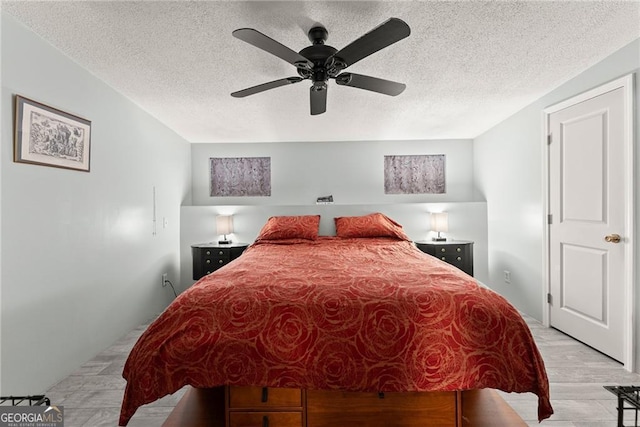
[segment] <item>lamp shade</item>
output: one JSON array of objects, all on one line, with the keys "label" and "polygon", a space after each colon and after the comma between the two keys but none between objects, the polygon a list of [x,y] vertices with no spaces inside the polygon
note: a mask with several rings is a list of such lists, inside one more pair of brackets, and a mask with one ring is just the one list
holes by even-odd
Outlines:
[{"label": "lamp shade", "polygon": [[431,230],[438,232],[448,232],[448,215],[445,211],[440,213],[431,213]]},{"label": "lamp shade", "polygon": [[225,235],[233,233],[234,229],[233,228],[233,216],[229,215],[220,215],[216,217],[217,235]]}]

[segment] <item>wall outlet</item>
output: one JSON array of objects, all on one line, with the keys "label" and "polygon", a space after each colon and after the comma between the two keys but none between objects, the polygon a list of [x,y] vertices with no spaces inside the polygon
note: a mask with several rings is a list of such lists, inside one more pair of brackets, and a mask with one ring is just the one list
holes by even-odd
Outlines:
[{"label": "wall outlet", "polygon": [[503,271],[504,278],[504,282],[508,284],[512,283],[511,282],[511,275],[510,271],[506,270]]},{"label": "wall outlet", "polygon": [[167,273],[163,273],[162,276],[162,287],[165,287],[167,283],[168,278],[168,274]]}]

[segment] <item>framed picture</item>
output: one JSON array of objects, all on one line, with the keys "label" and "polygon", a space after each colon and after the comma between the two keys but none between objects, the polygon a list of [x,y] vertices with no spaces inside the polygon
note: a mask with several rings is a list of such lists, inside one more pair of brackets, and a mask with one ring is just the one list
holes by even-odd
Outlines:
[{"label": "framed picture", "polygon": [[446,189],[445,174],[445,166],[446,160],[445,155],[384,155],[384,178],[385,194],[444,194]]},{"label": "framed picture", "polygon": [[15,95],[15,104],[14,161],[90,172],[90,154],[91,122],[87,120],[18,95]]},{"label": "framed picture", "polygon": [[271,196],[271,157],[239,157],[237,158],[210,158],[210,196],[215,197],[224,197]]}]

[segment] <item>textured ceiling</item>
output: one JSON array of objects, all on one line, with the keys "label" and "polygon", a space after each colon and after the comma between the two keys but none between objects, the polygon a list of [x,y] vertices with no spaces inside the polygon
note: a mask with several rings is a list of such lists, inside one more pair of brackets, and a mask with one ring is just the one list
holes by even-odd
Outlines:
[{"label": "textured ceiling", "polygon": [[[524,1],[492,2],[468,1],[308,1],[193,1],[106,1],[2,1],[2,8],[50,43],[191,142],[219,142],[397,140],[448,138],[473,138],[628,43],[640,36],[640,1]],[[317,116],[309,115],[309,80],[243,98],[231,98],[230,93],[257,84],[297,75],[292,65],[231,36],[233,29],[252,27],[296,51],[308,46],[307,31],[317,21],[329,29],[328,45],[341,48],[393,16],[409,23],[411,36],[354,64],[348,71],[406,83],[407,89],[399,96],[393,97],[329,83],[327,113]]]}]

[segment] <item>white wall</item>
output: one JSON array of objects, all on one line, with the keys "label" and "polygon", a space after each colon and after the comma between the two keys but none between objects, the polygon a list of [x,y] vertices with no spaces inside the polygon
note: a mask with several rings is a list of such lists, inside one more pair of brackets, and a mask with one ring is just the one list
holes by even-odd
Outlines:
[{"label": "white wall", "polygon": [[[337,204],[411,203],[419,202],[473,201],[473,152],[471,140],[431,140],[425,141],[297,142],[231,144],[192,144],[192,184],[194,205],[301,205],[314,204],[317,197],[332,194]],[[244,157],[271,157],[271,178],[272,192],[271,197],[209,197],[209,157]],[[410,155],[445,154],[446,194],[412,195],[384,195],[384,178],[383,169],[384,155]]]},{"label": "white wall", "polygon": [[[190,203],[190,148],[187,142],[7,15],[2,14],[2,89],[0,97],[2,129],[0,188],[2,197],[1,214],[1,284],[2,288],[0,341],[2,354],[1,394],[30,394],[41,393],[138,325],[161,311],[174,298],[170,288],[161,286],[161,274],[166,271],[175,283],[179,277],[179,211],[181,203]],[[12,107],[14,94],[19,94],[91,120],[92,126],[90,173],[12,162]],[[156,235],[152,234],[153,190],[156,186],[158,227]],[[163,216],[169,221],[166,229],[161,226]]]},{"label": "white wall", "polygon": [[[632,72],[638,72],[640,67],[640,38],[564,84],[474,140],[474,179],[478,189],[487,200],[488,226],[489,280],[497,291],[504,295],[521,310],[541,321],[543,304],[543,229],[546,214],[543,210],[543,167],[544,163],[543,120],[543,111],[546,107]],[[640,96],[636,86],[636,142],[640,141],[638,107],[640,103]],[[511,285],[506,285],[502,280],[503,270],[511,270]],[[636,165],[640,165],[640,150],[636,149]],[[640,192],[635,198],[640,203]],[[636,254],[640,254],[636,242]]]}]

